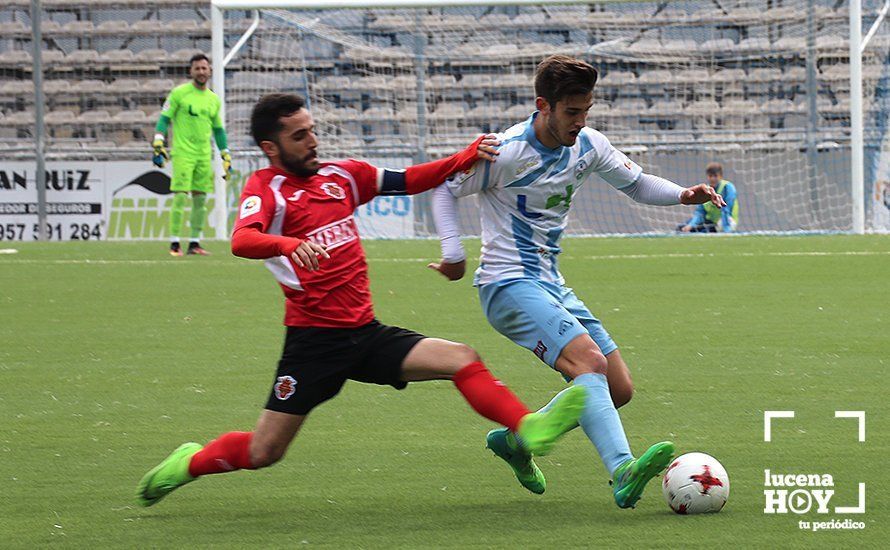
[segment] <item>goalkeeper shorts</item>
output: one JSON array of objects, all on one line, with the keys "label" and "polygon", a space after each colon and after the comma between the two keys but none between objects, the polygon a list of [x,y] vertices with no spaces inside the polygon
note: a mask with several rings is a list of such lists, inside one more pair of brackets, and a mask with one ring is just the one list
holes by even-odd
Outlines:
[{"label": "goalkeeper shorts", "polygon": [[272,389],[265,408],[274,411],[297,415],[306,415],[316,406],[334,397],[341,389],[347,379],[380,385],[389,385],[397,389],[404,389],[408,383],[401,380],[402,364],[408,354],[425,336],[406,329],[382,324],[375,320],[365,326],[352,328],[288,327],[282,356],[279,363]]},{"label": "goalkeeper shorts", "polygon": [[172,159],[172,166],[173,176],[171,182],[171,192],[195,192],[212,193],[214,189],[214,176],[210,157],[199,159],[192,156],[177,156],[174,151]]}]

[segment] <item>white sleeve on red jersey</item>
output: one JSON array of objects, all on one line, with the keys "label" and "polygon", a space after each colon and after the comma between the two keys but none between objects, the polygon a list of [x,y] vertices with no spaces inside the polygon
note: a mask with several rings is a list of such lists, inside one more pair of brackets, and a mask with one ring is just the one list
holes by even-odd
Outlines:
[{"label": "white sleeve on red jersey", "polygon": [[354,159],[348,159],[332,163],[350,174],[355,185],[355,190],[358,195],[356,198],[356,207],[369,201],[376,197],[380,190],[382,183],[384,170],[374,166],[366,162]]},{"label": "white sleeve on red jersey", "polygon": [[238,214],[233,231],[249,225],[259,225],[260,231],[266,232],[274,216],[276,205],[274,194],[269,185],[272,174],[265,174],[256,171],[248,179],[241,193]]}]

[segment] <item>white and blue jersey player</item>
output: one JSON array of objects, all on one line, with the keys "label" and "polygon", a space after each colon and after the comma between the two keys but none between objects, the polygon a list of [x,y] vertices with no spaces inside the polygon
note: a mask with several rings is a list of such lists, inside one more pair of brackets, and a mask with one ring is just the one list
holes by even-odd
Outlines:
[{"label": "white and blue jersey player", "polygon": [[[442,245],[442,263],[431,265],[451,279],[461,278],[466,261],[455,216],[458,197],[478,195],[482,229],[481,262],[474,279],[486,317],[493,327],[574,383],[588,387],[588,401],[579,423],[594,444],[614,482],[613,493],[618,506],[633,508],[647,482],[666,467],[674,454],[672,442],[656,443],[636,460],[631,453],[616,407],[629,401],[633,390],[628,369],[608,331],[566,284],[557,264],[573,196],[594,174],[640,203],[659,205],[696,204],[708,201],[720,202],[719,196],[704,185],[686,189],[666,179],[644,173],[642,168],[612,146],[606,137],[585,125],[596,77],[595,69],[583,61],[563,56],[551,56],[540,63],[535,76],[536,111],[526,120],[497,135],[499,144],[496,162],[478,162],[471,171],[457,175],[434,191],[433,210]],[[536,493],[544,492],[545,478],[521,445],[508,430],[494,430],[488,434],[488,447],[511,465],[523,486]]]}]

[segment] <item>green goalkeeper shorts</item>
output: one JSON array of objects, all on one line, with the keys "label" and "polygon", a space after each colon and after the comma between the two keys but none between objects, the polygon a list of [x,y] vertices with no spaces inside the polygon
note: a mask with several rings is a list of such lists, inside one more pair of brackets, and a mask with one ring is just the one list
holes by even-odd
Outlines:
[{"label": "green goalkeeper shorts", "polygon": [[171,183],[171,191],[176,192],[195,192],[212,193],[214,190],[214,175],[210,158],[198,159],[191,156],[176,156],[174,152],[172,160],[172,167],[173,175]]}]

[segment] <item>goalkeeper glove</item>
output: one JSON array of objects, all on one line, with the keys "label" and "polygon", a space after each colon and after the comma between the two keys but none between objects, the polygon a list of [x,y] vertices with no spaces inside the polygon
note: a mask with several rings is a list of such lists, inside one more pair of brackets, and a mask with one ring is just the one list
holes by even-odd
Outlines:
[{"label": "goalkeeper glove", "polygon": [[164,167],[166,161],[169,160],[169,156],[165,148],[165,140],[163,134],[156,134],[152,143],[153,151],[152,163],[160,168]]},{"label": "goalkeeper glove", "polygon": [[232,159],[228,149],[225,149],[219,152],[222,160],[223,174],[223,178],[227,181],[232,171],[231,167],[232,163]]}]

